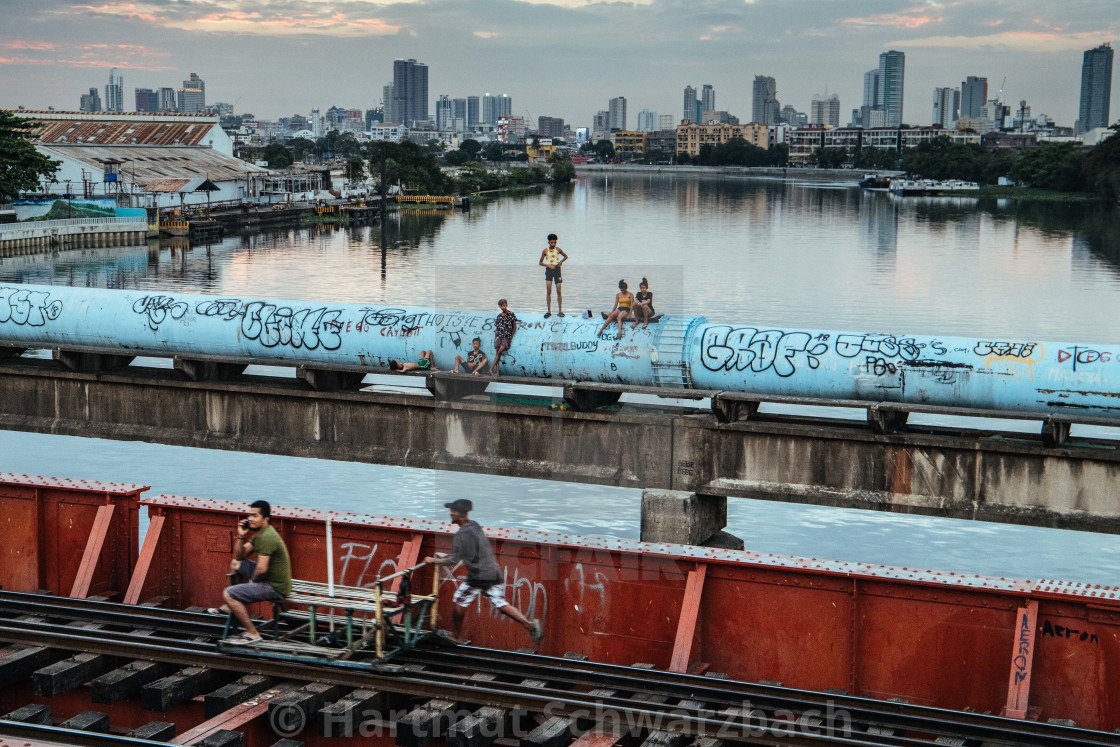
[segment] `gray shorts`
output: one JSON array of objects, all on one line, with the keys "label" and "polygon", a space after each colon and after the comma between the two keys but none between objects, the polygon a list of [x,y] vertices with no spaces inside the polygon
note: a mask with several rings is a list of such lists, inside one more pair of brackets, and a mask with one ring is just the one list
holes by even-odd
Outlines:
[{"label": "gray shorts", "polygon": [[267,601],[283,601],[284,597],[279,594],[270,584],[263,582],[255,582],[251,580],[256,568],[256,563],[249,560],[243,560],[239,570],[239,575],[244,578],[247,582],[235,584],[224,589],[231,598],[244,604]]}]

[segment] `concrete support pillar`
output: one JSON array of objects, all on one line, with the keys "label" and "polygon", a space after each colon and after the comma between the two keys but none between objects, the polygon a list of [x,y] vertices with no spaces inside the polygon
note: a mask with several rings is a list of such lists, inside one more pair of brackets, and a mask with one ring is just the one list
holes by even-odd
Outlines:
[{"label": "concrete support pillar", "polygon": [[642,495],[640,540],[648,542],[654,542],[697,545],[706,545],[710,543],[715,546],[742,549],[742,542],[722,531],[727,522],[727,497],[702,495],[690,492],[667,490],[645,490]]}]

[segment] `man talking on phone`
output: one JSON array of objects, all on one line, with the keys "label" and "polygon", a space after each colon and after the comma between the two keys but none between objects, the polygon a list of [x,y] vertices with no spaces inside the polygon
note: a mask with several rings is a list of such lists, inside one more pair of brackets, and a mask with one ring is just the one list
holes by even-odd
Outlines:
[{"label": "man talking on phone", "polygon": [[[257,602],[282,602],[291,592],[291,572],[289,555],[282,538],[270,524],[271,507],[267,501],[259,500],[251,504],[249,515],[238,522],[230,573],[240,578],[240,582],[236,582],[223,591],[224,604],[218,608],[209,608],[208,613],[219,614],[231,612],[245,630],[243,634],[226,640],[228,644],[243,645],[259,641],[261,637],[248,612],[246,605]],[[248,559],[255,554],[257,561]]]}]

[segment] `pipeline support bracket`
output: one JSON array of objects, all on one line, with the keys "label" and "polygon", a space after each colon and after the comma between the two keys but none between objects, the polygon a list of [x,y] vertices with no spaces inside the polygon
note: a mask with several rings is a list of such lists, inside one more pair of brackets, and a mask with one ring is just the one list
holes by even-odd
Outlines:
[{"label": "pipeline support bracket", "polygon": [[1044,445],[1049,448],[1055,448],[1063,446],[1066,442],[1070,435],[1072,423],[1068,422],[1056,421],[1049,419],[1043,421],[1041,432]]},{"label": "pipeline support bracket", "polygon": [[587,412],[618,403],[622,392],[580,386],[575,384],[569,384],[564,387],[563,396],[564,403],[568,405],[569,409],[579,412]]},{"label": "pipeline support bracket", "polygon": [[322,369],[304,366],[299,366],[296,370],[296,377],[313,390],[321,392],[331,392],[360,389],[365,376],[365,372],[345,371]]},{"label": "pipeline support bracket", "polygon": [[53,359],[72,372],[87,373],[98,373],[126,367],[134,360],[135,356],[78,351],[55,348],[52,352]]},{"label": "pipeline support bracket", "polygon": [[711,397],[711,409],[719,423],[729,423],[750,420],[758,411],[761,403],[756,400],[737,399],[722,392]]},{"label": "pipeline support bracket", "polygon": [[446,375],[426,374],[425,379],[425,386],[435,399],[442,401],[454,401],[462,399],[467,396],[481,394],[486,391],[489,381],[469,374],[463,375]]},{"label": "pipeline support bracket", "polygon": [[174,368],[192,381],[198,382],[207,381],[229,381],[243,373],[248,364],[235,363],[188,358],[180,356],[175,356],[173,362]]},{"label": "pipeline support bracket", "polygon": [[882,406],[878,403],[867,407],[867,420],[872,431],[879,436],[897,432],[904,429],[908,420],[909,412],[903,409]]}]

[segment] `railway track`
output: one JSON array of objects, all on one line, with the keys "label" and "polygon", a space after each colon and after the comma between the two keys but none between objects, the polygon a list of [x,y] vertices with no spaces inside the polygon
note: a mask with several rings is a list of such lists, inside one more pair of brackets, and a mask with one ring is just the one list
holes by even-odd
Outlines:
[{"label": "railway track", "polygon": [[[389,694],[406,705],[402,713],[437,701],[454,705],[461,714],[528,714],[532,726],[564,732],[563,738],[535,742],[532,732],[520,735],[522,747],[555,747],[569,743],[586,731],[653,747],[718,747],[734,743],[773,745],[958,745],[962,747],[1009,745],[1120,747],[1120,735],[1057,725],[722,679],[515,652],[470,648],[417,650],[382,672],[361,661],[307,662],[280,657],[232,656],[217,647],[225,619],[198,613],[0,591],[0,641],[63,652],[99,655],[123,662],[141,660],[183,667],[258,675],[282,682],[313,683]],[[48,744],[86,744],[84,734],[60,734],[54,743],[30,726],[0,721],[0,735]],[[402,745],[401,725],[397,722],[397,743]],[[143,740],[118,744],[151,744]]]}]

